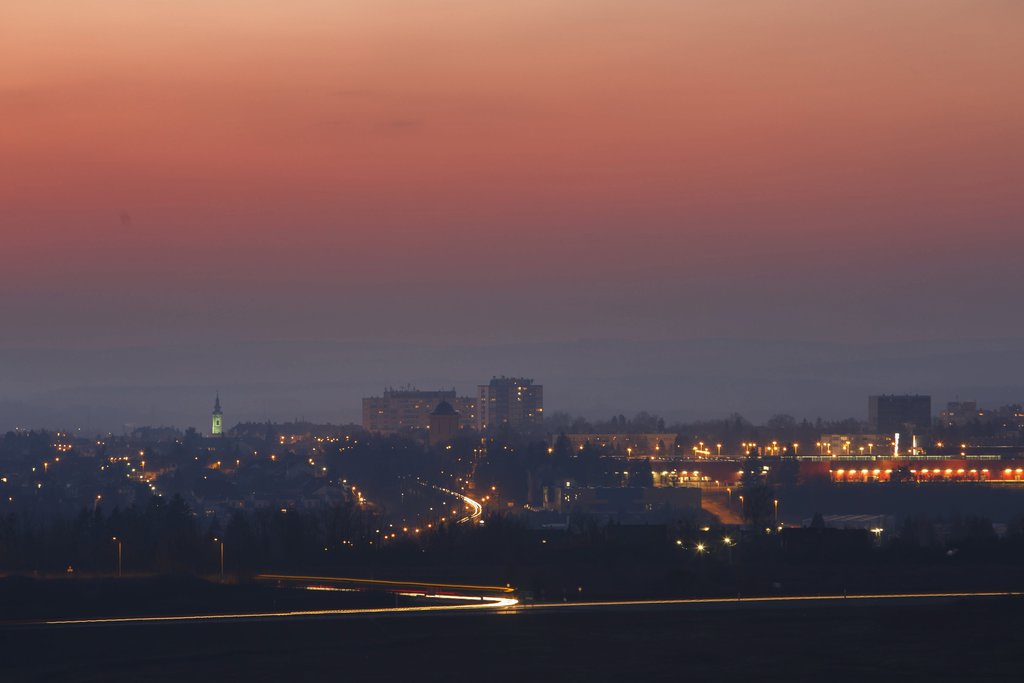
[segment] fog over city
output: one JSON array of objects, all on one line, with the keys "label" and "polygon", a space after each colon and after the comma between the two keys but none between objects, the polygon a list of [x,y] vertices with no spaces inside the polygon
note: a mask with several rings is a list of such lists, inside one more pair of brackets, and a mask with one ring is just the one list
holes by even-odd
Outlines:
[{"label": "fog over city", "polygon": [[411,384],[422,389],[453,388],[466,393],[496,374],[532,376],[545,384],[548,411],[564,411],[595,419],[647,410],[677,422],[739,414],[759,422],[781,412],[808,419],[865,418],[865,395],[907,390],[935,395],[937,404],[961,398],[996,406],[1016,401],[1024,378],[1024,342],[1007,341],[891,343],[831,343],[723,339],[672,342],[632,341],[588,341],[497,345],[435,345],[387,343],[270,342],[92,350],[41,349],[0,351],[7,372],[0,396],[2,427],[69,427],[98,432],[119,432],[127,426],[154,425],[205,428],[211,394],[220,390],[232,420],[249,421],[305,419],[325,423],[359,423],[361,397]]}]

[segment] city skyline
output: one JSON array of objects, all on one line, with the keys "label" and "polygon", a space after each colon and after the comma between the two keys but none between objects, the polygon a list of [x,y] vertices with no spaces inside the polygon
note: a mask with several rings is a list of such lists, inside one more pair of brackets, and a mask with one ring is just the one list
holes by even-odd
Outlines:
[{"label": "city skyline", "polygon": [[323,343],[266,344],[78,352],[36,350],[26,355],[0,351],[8,373],[0,389],[0,416],[8,422],[0,428],[27,427],[119,431],[124,424],[162,424],[206,430],[210,397],[219,390],[230,399],[231,420],[251,421],[307,419],[319,423],[359,423],[361,398],[379,393],[383,387],[413,385],[422,388],[452,388],[470,396],[478,384],[496,374],[533,376],[546,386],[545,403],[549,412],[569,412],[593,419],[645,411],[660,414],[670,422],[720,418],[735,412],[759,423],[781,412],[808,419],[866,418],[863,396],[892,393],[932,394],[938,406],[954,400],[976,400],[987,406],[1019,402],[1024,370],[1017,361],[1024,352],[1024,343],[1000,342],[866,345],[842,344],[755,343],[732,340],[709,340],[696,342],[543,344],[494,347],[329,344]]}]

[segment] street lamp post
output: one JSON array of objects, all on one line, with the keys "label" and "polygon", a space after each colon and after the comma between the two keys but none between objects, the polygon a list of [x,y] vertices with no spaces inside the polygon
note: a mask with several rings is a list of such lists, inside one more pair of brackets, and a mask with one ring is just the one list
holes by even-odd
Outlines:
[{"label": "street lamp post", "polygon": [[778,525],[779,517],[778,511],[779,507],[779,500],[775,498],[773,502],[774,504],[775,521]]},{"label": "street lamp post", "polygon": [[220,571],[220,582],[224,583],[225,576],[224,567],[224,541],[218,538],[213,538],[214,542],[219,544],[219,549]]},{"label": "street lamp post", "polygon": [[118,577],[123,577],[123,540],[117,537],[113,537],[111,541],[117,544],[118,552],[118,560],[117,565]]}]

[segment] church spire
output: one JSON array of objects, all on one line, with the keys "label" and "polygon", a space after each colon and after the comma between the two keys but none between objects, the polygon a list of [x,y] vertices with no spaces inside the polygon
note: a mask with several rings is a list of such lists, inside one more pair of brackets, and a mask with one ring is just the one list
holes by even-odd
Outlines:
[{"label": "church spire", "polygon": [[221,436],[223,433],[223,415],[219,398],[219,390],[216,396],[214,409],[212,415],[212,436]]}]

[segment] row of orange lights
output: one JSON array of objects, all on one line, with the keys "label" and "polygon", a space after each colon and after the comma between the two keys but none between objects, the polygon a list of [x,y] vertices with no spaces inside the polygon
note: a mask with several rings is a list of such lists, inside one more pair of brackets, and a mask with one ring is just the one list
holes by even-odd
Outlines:
[{"label": "row of orange lights", "polygon": [[[962,468],[955,470],[948,468],[944,470],[936,468],[931,470],[925,469],[919,470],[913,469],[909,470],[912,475],[930,476],[937,475],[953,476],[954,472],[958,476],[969,474],[976,477],[980,472],[976,469],[966,470]],[[858,470],[853,469],[849,470],[838,469],[829,473],[835,478],[862,476],[866,477],[870,474],[874,477],[879,477],[882,473],[886,476],[891,476],[893,469],[882,470],[878,469],[870,470],[866,469]],[[1002,471],[1003,477],[1019,476],[1024,474],[1024,468],[1007,468]],[[990,473],[989,468],[983,468],[979,474],[987,477]]]}]

